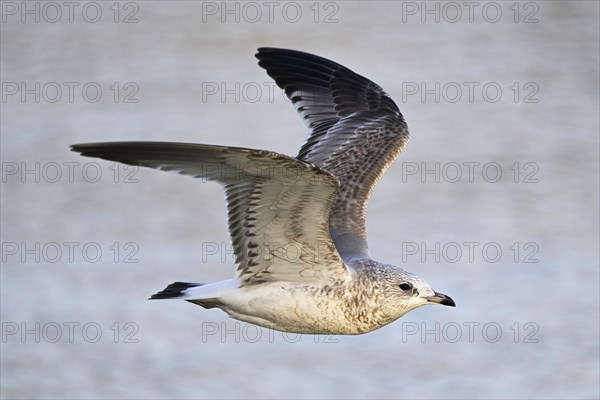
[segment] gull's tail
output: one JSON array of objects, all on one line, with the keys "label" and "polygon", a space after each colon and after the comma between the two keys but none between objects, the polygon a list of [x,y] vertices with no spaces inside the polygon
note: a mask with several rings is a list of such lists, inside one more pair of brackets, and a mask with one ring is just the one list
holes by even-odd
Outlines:
[{"label": "gull's tail", "polygon": [[199,287],[205,284],[201,283],[175,282],[166,287],[165,289],[157,293],[152,295],[148,300],[159,299],[171,299],[176,298],[180,299],[193,298],[188,296],[190,296],[193,288]]},{"label": "gull's tail", "polygon": [[175,282],[166,287],[165,289],[151,296],[148,300],[159,299],[182,299],[201,306],[207,309],[216,307],[220,307],[221,303],[217,298],[205,298],[206,294],[202,287],[207,284],[201,283]]},{"label": "gull's tail", "polygon": [[176,282],[169,285],[163,290],[151,296],[148,300],[161,299],[179,299],[188,301],[208,309],[222,306],[221,298],[237,288],[237,282],[232,279],[228,280],[211,283],[200,283]]}]

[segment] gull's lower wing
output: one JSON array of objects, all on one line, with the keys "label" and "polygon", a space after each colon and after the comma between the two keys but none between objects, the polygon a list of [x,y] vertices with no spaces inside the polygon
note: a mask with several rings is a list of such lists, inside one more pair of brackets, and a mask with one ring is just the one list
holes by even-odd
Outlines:
[{"label": "gull's lower wing", "polygon": [[328,227],[328,218],[332,203],[338,188],[338,181],[328,173],[314,166],[291,157],[272,152],[259,150],[198,144],[162,142],[107,142],[72,145],[72,150],[80,153],[84,156],[100,158],[132,165],[148,167],[216,181],[222,184],[226,192],[230,232],[238,265],[236,276],[241,285],[271,281],[311,281],[325,279],[329,276],[342,276],[348,272],[331,240]]},{"label": "gull's lower wing", "polygon": [[356,256],[368,256],[368,250],[365,223],[367,203],[374,186],[408,141],[408,128],[398,107],[377,84],[339,64],[318,56],[293,50],[273,48],[259,48],[256,55],[260,64],[285,92],[310,130],[309,137],[299,152],[298,158],[316,165],[334,175],[340,182],[340,189],[332,208],[330,224],[332,238],[343,258],[349,259]]}]

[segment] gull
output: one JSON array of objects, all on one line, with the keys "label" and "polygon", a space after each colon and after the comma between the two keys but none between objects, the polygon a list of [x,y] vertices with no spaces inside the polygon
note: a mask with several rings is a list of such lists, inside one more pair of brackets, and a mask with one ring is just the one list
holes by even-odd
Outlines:
[{"label": "gull", "polygon": [[209,283],[174,282],[150,299],[182,299],[208,309],[218,307],[234,319],[285,332],[317,334],[364,334],[389,324],[415,308],[428,304],[456,305],[449,296],[436,292],[421,278],[396,266],[375,261],[369,254],[365,223],[367,203],[375,185],[406,144],[409,136],[407,125],[398,107],[380,86],[337,63],[309,53],[279,48],[258,48],[258,62],[283,90],[308,128],[309,136],[296,157],[263,150],[212,145],[165,142],[108,142],[71,145],[72,150],[86,156],[173,172],[219,183],[225,188],[229,229],[237,265],[233,279]]}]

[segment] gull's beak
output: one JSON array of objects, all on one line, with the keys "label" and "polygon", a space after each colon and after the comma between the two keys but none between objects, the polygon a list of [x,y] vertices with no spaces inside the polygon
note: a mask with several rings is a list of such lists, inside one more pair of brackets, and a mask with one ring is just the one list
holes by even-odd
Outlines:
[{"label": "gull's beak", "polygon": [[454,301],[448,296],[437,292],[435,292],[434,296],[428,297],[427,300],[428,302],[435,303],[443,305],[455,307],[456,305]]}]

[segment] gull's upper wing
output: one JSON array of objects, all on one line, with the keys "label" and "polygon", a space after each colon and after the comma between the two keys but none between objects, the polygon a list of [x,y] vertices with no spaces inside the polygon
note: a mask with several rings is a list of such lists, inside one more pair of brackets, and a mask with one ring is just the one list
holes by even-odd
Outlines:
[{"label": "gull's upper wing", "polygon": [[398,107],[378,85],[341,65],[321,57],[299,51],[271,48],[260,48],[256,55],[260,64],[285,92],[310,130],[309,137],[299,152],[298,158],[316,165],[334,175],[340,182],[340,189],[333,204],[330,219],[331,236],[340,254],[346,259],[368,255],[367,237],[365,229],[365,220],[367,203],[374,186],[408,141],[408,128]]},{"label": "gull's upper wing", "polygon": [[227,200],[229,223],[229,228],[238,265],[236,276],[242,285],[271,281],[313,281],[325,279],[334,275],[340,277],[349,273],[331,241],[328,226],[328,215],[338,187],[338,182],[333,176],[312,165],[284,155],[267,151],[197,144],[158,142],[108,142],[73,145],[71,149],[86,156],[121,162],[127,164],[154,168],[219,182],[224,186]]}]

